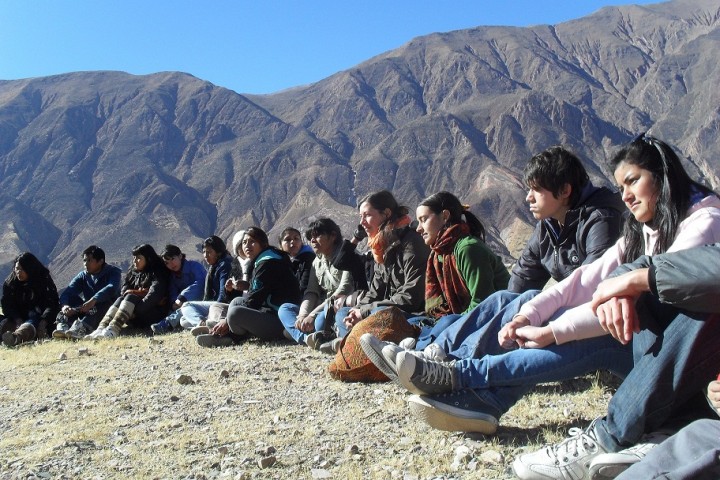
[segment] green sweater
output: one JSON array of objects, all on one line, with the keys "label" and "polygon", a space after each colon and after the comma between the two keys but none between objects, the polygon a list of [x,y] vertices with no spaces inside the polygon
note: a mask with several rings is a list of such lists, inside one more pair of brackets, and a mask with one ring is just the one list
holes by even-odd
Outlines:
[{"label": "green sweater", "polygon": [[[509,272],[500,259],[482,240],[472,236],[467,236],[457,242],[453,251],[458,269],[470,293],[471,301],[465,313],[471,310],[491,294],[497,291],[506,289],[510,278]],[[442,256],[438,256],[439,261],[443,261]]]}]

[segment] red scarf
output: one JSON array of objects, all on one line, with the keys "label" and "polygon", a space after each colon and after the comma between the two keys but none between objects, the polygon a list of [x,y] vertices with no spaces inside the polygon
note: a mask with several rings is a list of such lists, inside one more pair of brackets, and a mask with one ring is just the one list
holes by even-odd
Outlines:
[{"label": "red scarf", "polygon": [[394,230],[407,226],[411,223],[411,219],[408,215],[404,215],[396,220],[395,222],[387,222],[372,238],[368,238],[368,245],[372,252],[375,263],[380,264],[384,264],[384,257],[386,250],[393,242],[397,240]]},{"label": "red scarf", "polygon": [[[426,275],[425,298],[426,313],[431,317],[438,318],[453,313],[463,313],[469,305],[471,300],[470,293],[457,267],[454,251],[455,246],[459,240],[470,235],[470,230],[467,224],[459,223],[441,231],[433,246],[427,264]],[[438,258],[442,254],[443,262]]]}]

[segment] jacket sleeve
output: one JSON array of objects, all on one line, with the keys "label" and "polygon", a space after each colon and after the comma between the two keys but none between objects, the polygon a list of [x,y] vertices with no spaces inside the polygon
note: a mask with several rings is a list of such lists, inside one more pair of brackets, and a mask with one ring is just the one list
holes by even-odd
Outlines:
[{"label": "jacket sleeve", "polygon": [[586,256],[582,264],[590,264],[599,258],[616,242],[620,235],[622,219],[621,215],[613,210],[605,209],[598,209],[593,212],[585,223],[582,229],[578,232],[577,245],[583,245]]},{"label": "jacket sleeve", "polygon": [[202,300],[204,293],[204,283],[207,273],[203,265],[198,262],[192,261],[188,261],[189,269],[190,273],[193,278],[193,282],[181,291],[177,298],[178,299],[183,302],[190,301]]},{"label": "jacket sleeve", "polygon": [[302,318],[311,313],[320,302],[320,299],[324,296],[318,280],[316,267],[313,261],[308,279],[307,287],[303,295],[303,300],[300,306],[298,317]]},{"label": "jacket sleeve", "polygon": [[515,293],[522,293],[526,291],[535,289],[541,290],[550,278],[550,274],[543,265],[539,249],[540,245],[540,237],[542,229],[542,223],[539,221],[532,235],[518,260],[512,269],[512,273],[507,289]]},{"label": "jacket sleeve", "polygon": [[120,295],[121,291],[120,287],[122,274],[120,269],[113,266],[109,266],[109,270],[107,277],[108,283],[91,297],[98,303],[111,302],[115,300]]},{"label": "jacket sleeve", "polygon": [[13,319],[18,319],[22,317],[22,315],[19,310],[17,299],[17,290],[7,283],[3,283],[3,295],[1,301],[2,310],[5,317]]},{"label": "jacket sleeve", "polygon": [[59,300],[57,288],[49,274],[45,282],[45,298],[42,300],[44,308],[41,317],[50,323],[53,323],[56,316],[59,310]]},{"label": "jacket sleeve", "polygon": [[227,292],[225,289],[225,285],[227,281],[230,277],[231,266],[231,262],[228,256],[222,260],[215,273],[218,282],[217,285],[217,297],[215,301],[222,303],[227,303]]},{"label": "jacket sleeve", "polygon": [[148,291],[146,295],[142,298],[141,303],[144,304],[146,309],[160,304],[167,297],[168,285],[167,277],[164,275],[158,275],[156,274],[153,279]]},{"label": "jacket sleeve", "polygon": [[459,243],[455,249],[456,262],[460,273],[470,294],[470,303],[467,308],[466,312],[472,309],[494,292],[504,287],[499,288],[495,284],[495,264],[500,261],[491,250],[483,244],[477,243]]},{"label": "jacket sleeve", "polygon": [[[408,242],[401,246],[396,258],[397,266],[393,271],[392,265],[385,265],[388,275],[382,275],[395,285],[390,285],[391,294],[389,298],[376,298],[380,289],[372,290],[376,285],[376,281],[379,276],[376,272],[370,292],[375,294],[375,299],[372,303],[359,305],[360,310],[363,318],[367,317],[374,308],[386,306],[396,306],[409,313],[424,311],[425,272],[428,254],[428,250],[420,236],[416,234],[416,238],[411,238]],[[379,286],[385,282],[379,281]]]},{"label": "jacket sleeve", "polygon": [[260,310],[268,297],[272,292],[272,287],[274,280],[272,260],[265,260],[255,265],[249,292],[245,304],[249,308]]},{"label": "jacket sleeve", "polygon": [[70,305],[76,297],[78,300],[82,292],[82,288],[83,278],[86,272],[81,271],[70,281],[69,285],[65,288],[60,297],[60,305]]},{"label": "jacket sleeve", "polygon": [[717,299],[720,295],[720,282],[717,277],[720,270],[720,242],[712,245],[704,246],[682,251],[657,255],[650,260],[649,281],[651,290],[661,301],[690,311],[706,313],[720,313],[720,303]]},{"label": "jacket sleeve", "polygon": [[349,271],[342,271],[341,277],[338,286],[332,294],[332,296],[336,297],[342,295],[349,295],[353,292],[354,282],[353,274]]}]

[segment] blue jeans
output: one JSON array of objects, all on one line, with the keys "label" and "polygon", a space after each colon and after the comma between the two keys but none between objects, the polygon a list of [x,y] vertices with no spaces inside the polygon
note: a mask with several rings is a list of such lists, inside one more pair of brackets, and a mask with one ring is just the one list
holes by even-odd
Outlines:
[{"label": "blue jeans", "polygon": [[[295,322],[299,313],[299,305],[288,303],[284,303],[280,308],[278,312],[278,316],[284,327],[298,344],[305,344],[306,334],[295,327]],[[324,309],[315,317],[314,326],[314,331],[321,331],[325,329],[326,309]]]},{"label": "blue jeans", "polygon": [[715,378],[720,367],[720,316],[682,312],[670,306],[661,304],[652,296],[644,295],[638,303],[638,314],[641,320],[641,332],[633,336],[634,367],[610,401],[607,416],[595,422],[595,431],[601,444],[610,451],[617,451],[637,443],[643,434],[660,428],[673,417],[692,413],[685,406],[703,392],[709,382]]},{"label": "blue jeans", "polygon": [[165,317],[165,320],[174,328],[176,328],[180,326],[180,321],[183,315],[182,314],[182,309],[180,308],[171,312],[169,315]]},{"label": "blue jeans", "polygon": [[571,342],[539,349],[518,349],[495,355],[488,355],[475,359],[465,359],[457,361],[454,366],[457,381],[460,389],[471,388],[487,403],[501,413],[505,413],[537,384],[542,383],[569,380],[599,370],[608,370],[621,377],[625,377],[632,368],[633,362],[631,345],[623,345],[609,335]]},{"label": "blue jeans", "polygon": [[640,461],[618,476],[617,480],[651,479],[664,478],[681,479],[710,480],[720,478],[720,421],[707,419],[696,421],[683,429],[653,449]]},{"label": "blue jeans", "polygon": [[210,301],[190,301],[192,302],[187,302],[181,307],[182,317],[180,324],[184,329],[191,329],[197,326],[202,322],[206,320],[209,314],[210,306],[218,302]]},{"label": "blue jeans", "polygon": [[[539,290],[533,290],[520,294],[505,290],[496,292],[489,296],[472,310],[455,321],[447,328],[439,333],[434,343],[438,345],[450,356],[458,359],[469,358],[476,358],[488,354],[504,352],[498,343],[497,334],[504,324],[510,321],[524,303],[528,301],[538,294]],[[416,348],[420,349],[419,343]]]},{"label": "blue jeans", "polygon": [[[446,330],[459,319],[462,318],[462,314],[449,314],[437,319],[433,326],[423,326],[415,347],[416,350],[423,350],[428,345],[432,343]],[[415,324],[419,323],[432,322],[433,320],[428,317],[415,317],[408,320],[411,323]]]}]

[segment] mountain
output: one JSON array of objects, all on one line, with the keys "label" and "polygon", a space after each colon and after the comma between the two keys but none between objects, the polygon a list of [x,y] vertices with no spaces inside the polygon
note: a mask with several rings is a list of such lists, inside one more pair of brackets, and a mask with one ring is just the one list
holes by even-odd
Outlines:
[{"label": "mountain", "polygon": [[2,213],[0,261],[6,273],[15,254],[28,249],[49,263],[60,287],[80,268],[79,252],[90,243],[103,246],[112,262],[128,266],[131,246],[148,241],[159,249],[173,241],[195,258],[201,240],[214,232],[227,239],[237,229],[255,224],[277,234],[286,224],[303,228],[311,219],[330,215],[349,233],[356,220],[357,198],[385,187],[412,209],[421,198],[445,188],[455,193],[485,221],[493,247],[509,261],[518,253],[534,223],[525,206],[521,170],[531,155],[553,144],[566,144],[583,159],[595,183],[609,185],[606,161],[617,147],[646,129],[678,147],[696,177],[716,188],[720,185],[720,95],[716,86],[720,77],[714,53],[720,46],[720,5],[710,0],[677,0],[648,6],[609,7],[576,21],[527,28],[485,27],[424,36],[314,84],[268,95],[242,95],[183,73],[167,72],[139,77],[119,72],[80,72],[49,77],[0,82],[0,206]]}]

